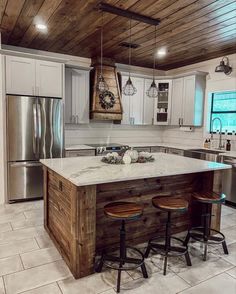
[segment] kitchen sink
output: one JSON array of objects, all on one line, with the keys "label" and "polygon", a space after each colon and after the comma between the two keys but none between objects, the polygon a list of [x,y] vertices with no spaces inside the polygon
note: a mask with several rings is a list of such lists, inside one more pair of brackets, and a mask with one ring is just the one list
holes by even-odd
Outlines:
[{"label": "kitchen sink", "polygon": [[205,149],[193,149],[188,151],[199,152],[211,154],[220,154],[225,152],[221,150],[217,150]]},{"label": "kitchen sink", "polygon": [[219,154],[224,153],[224,151],[220,150],[201,149],[192,149],[190,150],[185,150],[184,152],[184,156],[199,159],[209,161],[217,162],[221,162],[222,160],[222,155]]}]

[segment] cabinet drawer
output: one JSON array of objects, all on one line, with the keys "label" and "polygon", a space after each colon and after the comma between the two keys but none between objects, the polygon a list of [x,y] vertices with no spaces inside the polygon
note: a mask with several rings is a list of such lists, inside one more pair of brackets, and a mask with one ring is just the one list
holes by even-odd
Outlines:
[{"label": "cabinet drawer", "polygon": [[177,155],[184,156],[184,150],[177,149],[173,148],[169,148],[168,151],[169,154],[173,154]]},{"label": "cabinet drawer", "polygon": [[72,157],[87,156],[95,156],[95,150],[74,150],[72,151],[66,151],[66,157]]},{"label": "cabinet drawer", "polygon": [[166,153],[166,151],[167,151],[165,147],[155,146],[156,147],[151,147],[151,153],[158,153],[159,152]]},{"label": "cabinet drawer", "polygon": [[151,148],[149,147],[134,147],[133,149],[138,151],[139,152],[150,152]]}]

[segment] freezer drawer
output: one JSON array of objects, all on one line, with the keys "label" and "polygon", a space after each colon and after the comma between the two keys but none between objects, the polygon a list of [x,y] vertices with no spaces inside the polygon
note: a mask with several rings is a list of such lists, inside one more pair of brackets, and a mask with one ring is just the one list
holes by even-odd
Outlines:
[{"label": "freezer drawer", "polygon": [[13,163],[8,163],[8,201],[14,201],[14,200],[43,197],[43,169],[41,163],[37,162],[17,162]]}]

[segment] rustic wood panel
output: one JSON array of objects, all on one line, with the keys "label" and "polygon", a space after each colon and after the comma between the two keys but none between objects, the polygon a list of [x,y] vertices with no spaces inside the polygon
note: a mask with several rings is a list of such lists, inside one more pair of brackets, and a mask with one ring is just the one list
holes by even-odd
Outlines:
[{"label": "rustic wood panel", "polygon": [[[144,215],[138,220],[127,222],[127,236],[129,244],[136,244],[147,242],[149,238],[164,233],[166,218],[166,213],[153,207],[151,199],[155,196],[166,197],[180,197],[189,201],[189,210],[185,213],[172,213],[172,232],[180,232],[185,230],[191,225],[199,225],[202,206],[197,203],[192,201],[192,192],[209,191],[213,189],[218,193],[221,188],[220,179],[221,173],[208,172],[175,176],[111,183],[81,187],[77,187],[54,172],[44,167],[44,195],[45,227],[70,269],[75,278],[83,277],[93,273],[95,254],[106,248],[110,250],[119,243],[119,232],[120,222],[104,216],[104,206],[108,203],[116,201],[133,201],[144,206]],[[214,228],[219,228],[220,214],[220,209],[217,205],[214,209],[216,217],[214,224]]]},{"label": "rustic wood panel", "polygon": [[[157,30],[158,47],[167,47],[168,53],[166,57],[158,60],[158,67],[165,70],[233,53],[235,45],[234,41],[236,1],[232,0],[143,0],[105,0],[108,4],[156,18],[160,18],[161,22]],[[87,57],[94,57],[98,55],[100,50],[99,44],[100,38],[101,13],[95,9],[100,0],[77,0],[73,1],[59,0],[21,0],[17,1],[9,0],[1,0],[0,5],[0,19],[3,44],[20,46]],[[104,56],[115,58],[116,62],[127,63],[127,49],[119,46],[120,42],[127,41],[129,34],[129,20],[105,12],[104,17]],[[132,27],[132,36],[133,42],[142,45],[133,51],[133,65],[152,67],[154,43],[154,27],[133,20]],[[37,32],[34,22],[40,18],[48,27],[48,33]]]}]

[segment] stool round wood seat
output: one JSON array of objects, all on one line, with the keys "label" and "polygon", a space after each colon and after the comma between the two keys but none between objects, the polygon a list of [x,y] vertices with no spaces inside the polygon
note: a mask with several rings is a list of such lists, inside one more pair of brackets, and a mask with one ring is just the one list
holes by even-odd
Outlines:
[{"label": "stool round wood seat", "polygon": [[211,228],[212,204],[220,204],[224,203],[226,196],[222,193],[223,194],[218,194],[212,191],[203,192],[193,193],[192,195],[195,201],[200,202],[202,205],[203,210],[202,215],[202,225],[197,227],[193,227],[189,230],[183,245],[187,245],[190,239],[191,238],[195,240],[204,244],[204,248],[203,259],[205,262],[207,259],[207,255],[208,245],[222,244],[223,250],[225,254],[228,254],[228,249],[226,243],[224,234],[216,230]]},{"label": "stool round wood seat", "polygon": [[180,198],[170,197],[154,197],[152,200],[153,205],[157,208],[167,211],[187,211],[188,207],[188,202],[185,200]]},{"label": "stool round wood seat", "polygon": [[218,194],[214,192],[209,192],[210,191],[206,192],[194,193],[192,195],[194,199],[200,202],[204,203],[215,204],[219,204],[224,202],[226,197],[226,195],[222,193],[220,194]]},{"label": "stool round wood seat", "polygon": [[186,212],[188,209],[188,202],[184,198],[169,196],[171,197],[161,197],[157,196],[152,199],[153,206],[166,212],[167,212],[167,217],[164,243],[159,241],[164,237],[155,237],[150,239],[145,253],[145,258],[148,257],[151,250],[158,254],[164,255],[164,267],[163,274],[166,275],[167,261],[168,257],[175,256],[180,256],[184,255],[188,266],[192,265],[188,250],[188,246],[184,244],[184,241],[176,237],[171,237],[171,212]]},{"label": "stool round wood seat", "polygon": [[[142,273],[144,278],[148,278],[148,276],[144,260],[144,255],[139,249],[126,245],[126,234],[125,225],[126,221],[129,221],[138,219],[142,216],[143,212],[143,207],[137,203],[131,202],[114,202],[107,204],[104,208],[104,214],[110,218],[121,222],[120,233],[120,245],[118,249],[119,253],[120,254],[116,254],[116,251],[113,247],[112,254],[108,254],[103,250],[102,255],[98,264],[95,268],[96,272],[101,272],[103,267],[104,266],[118,271],[117,286],[117,292],[120,293],[121,273],[122,271],[131,270],[141,267]],[[132,250],[131,255],[129,250]],[[137,258],[133,255],[136,254]]]},{"label": "stool round wood seat", "polygon": [[109,217],[121,220],[133,220],[139,218],[143,213],[143,207],[140,205],[136,203],[132,202],[115,202],[113,203],[107,204],[104,208],[104,213]]}]

